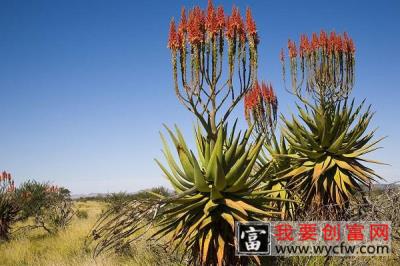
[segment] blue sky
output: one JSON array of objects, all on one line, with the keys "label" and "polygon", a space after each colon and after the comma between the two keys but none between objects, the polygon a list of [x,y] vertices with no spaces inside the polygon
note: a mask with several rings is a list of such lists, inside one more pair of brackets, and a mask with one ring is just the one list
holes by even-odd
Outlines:
[{"label": "blue sky", "polygon": [[[30,178],[66,186],[74,193],[130,191],[168,184],[152,158],[161,158],[161,143],[158,134],[163,122],[170,126],[177,122],[190,141],[193,116],[182,107],[174,96],[169,51],[166,47],[169,21],[172,16],[179,17],[181,6],[206,5],[206,1],[108,1],[96,0],[44,1],[0,0],[0,97],[1,103],[0,168],[11,172],[19,183]],[[400,32],[400,1],[214,1],[215,5],[223,4],[228,11],[234,2],[243,12],[247,6],[252,7],[261,38],[259,49],[259,76],[272,82],[278,94],[281,113],[288,114],[294,110],[294,98],[283,90],[279,58],[280,48],[286,46],[288,37],[297,39],[301,33],[309,33],[323,29],[349,32],[356,44],[356,84],[352,95],[359,100],[366,98],[376,112],[372,127],[379,126],[378,135],[389,137],[380,144],[385,148],[368,156],[388,163],[392,166],[375,167],[389,182],[400,181],[399,130],[400,66],[399,62]],[[234,114],[242,119],[242,105]]]}]

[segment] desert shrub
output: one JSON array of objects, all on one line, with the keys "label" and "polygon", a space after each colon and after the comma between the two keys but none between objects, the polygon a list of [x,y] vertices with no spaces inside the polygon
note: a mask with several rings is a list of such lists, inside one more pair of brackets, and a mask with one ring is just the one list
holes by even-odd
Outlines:
[{"label": "desert shrub", "polygon": [[49,203],[47,199],[46,191],[48,184],[46,183],[41,183],[34,180],[28,180],[20,185],[16,191],[17,201],[19,206],[21,210],[19,214],[19,220],[25,220],[30,217],[32,217],[39,213],[42,208],[47,207]]},{"label": "desert shrub", "polygon": [[15,189],[14,182],[10,174],[6,172],[2,172],[4,173],[0,173],[0,240],[8,240],[10,235],[11,226],[16,220],[18,211],[18,207],[15,201]]},{"label": "desert shrub", "polygon": [[18,204],[21,210],[19,216],[19,220],[27,220],[32,217],[33,223],[25,227],[30,229],[41,228],[50,233],[54,233],[61,229],[65,228],[70,222],[73,216],[72,202],[69,189],[64,188],[60,188],[56,186],[52,186],[48,183],[41,183],[34,180],[30,180],[21,184],[17,191],[16,190]]},{"label": "desert shrub", "polygon": [[160,186],[161,187],[157,187],[146,190],[142,190],[135,193],[120,192],[108,194],[102,199],[108,203],[109,203],[111,209],[113,209],[118,212],[126,203],[132,201],[136,200],[157,199],[157,198],[170,196],[174,193],[173,192],[164,187]]}]

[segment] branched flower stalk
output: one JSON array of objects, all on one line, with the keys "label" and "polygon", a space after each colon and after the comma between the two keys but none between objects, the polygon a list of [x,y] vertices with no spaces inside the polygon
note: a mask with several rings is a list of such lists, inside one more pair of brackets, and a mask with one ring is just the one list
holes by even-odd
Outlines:
[{"label": "branched flower stalk", "polygon": [[[334,32],[327,33],[322,30],[319,35],[313,33],[311,38],[305,35],[301,35],[299,47],[293,40],[288,40],[288,50],[290,70],[290,79],[292,87],[292,92],[301,99],[305,101],[304,91],[315,100],[323,105],[332,102],[340,101],[347,98],[353,87],[354,83],[355,51],[355,47],[352,39],[348,36],[346,32],[341,35]],[[286,84],[286,67],[284,50],[281,51],[281,59],[285,84]]]},{"label": "branched flower stalk", "polygon": [[250,127],[253,123],[258,134],[262,134],[266,137],[266,141],[269,142],[276,127],[277,119],[277,115],[278,101],[274,90],[271,84],[266,85],[266,83],[262,81],[261,85],[256,81],[253,87],[245,94],[244,99],[244,103],[245,117]]},{"label": "branched flower stalk", "polygon": [[[249,9],[247,9],[245,22],[240,14],[239,9],[234,6],[230,16],[225,14],[223,7],[214,8],[212,1],[208,1],[206,12],[195,6],[187,15],[183,7],[180,21],[177,28],[173,18],[170,25],[168,44],[172,54],[173,75],[175,92],[180,102],[189,110],[194,113],[211,138],[215,140],[218,126],[225,122],[234,108],[247,92],[254,84],[257,78],[257,47],[259,40],[255,22]],[[228,73],[223,73],[224,62],[227,58]],[[217,114],[224,108],[224,112],[218,119]]]}]

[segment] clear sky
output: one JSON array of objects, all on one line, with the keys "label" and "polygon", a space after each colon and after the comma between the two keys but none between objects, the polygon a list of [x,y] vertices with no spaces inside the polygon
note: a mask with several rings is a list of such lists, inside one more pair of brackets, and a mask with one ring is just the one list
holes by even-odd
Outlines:
[{"label": "clear sky", "polygon": [[[181,6],[206,5],[206,1],[114,1],[90,0],[46,1],[0,0],[0,168],[11,172],[19,183],[30,178],[66,186],[74,193],[132,191],[168,183],[152,159],[161,157],[161,143],[158,134],[163,122],[170,126],[178,122],[190,142],[193,117],[178,102],[173,93],[170,53],[166,46],[169,22],[172,16],[179,17]],[[243,12],[247,6],[252,8],[261,38],[259,49],[259,76],[272,82],[278,94],[281,112],[287,114],[294,110],[294,98],[283,90],[279,57],[280,48],[286,46],[288,37],[297,39],[301,33],[309,33],[323,29],[349,32],[356,45],[356,84],[353,94],[358,100],[366,98],[376,112],[372,127],[379,126],[378,135],[389,137],[380,144],[385,148],[368,156],[388,163],[392,166],[375,167],[389,182],[400,181],[400,142],[399,138],[400,92],[400,1],[389,1],[241,1],[214,1],[215,5],[223,4],[226,10],[230,10],[234,2]],[[241,104],[235,114],[243,121]]]}]

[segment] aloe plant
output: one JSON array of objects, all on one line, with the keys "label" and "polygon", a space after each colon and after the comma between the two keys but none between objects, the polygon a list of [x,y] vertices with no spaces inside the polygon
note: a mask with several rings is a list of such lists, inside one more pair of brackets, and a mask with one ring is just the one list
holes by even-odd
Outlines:
[{"label": "aloe plant", "polygon": [[[252,129],[247,130],[243,135],[237,133],[234,126],[228,133],[228,119],[237,105],[249,90],[256,84],[257,78],[258,56],[257,48],[259,40],[255,22],[249,8],[244,21],[237,7],[233,7],[231,15],[225,15],[223,7],[214,8],[212,1],[208,1],[207,10],[195,7],[187,13],[183,7],[178,26],[171,20],[168,42],[172,57],[172,69],[175,93],[181,104],[194,114],[199,125],[195,131],[197,154],[190,150],[178,128],[175,133],[167,128],[168,133],[176,149],[178,162],[169,148],[165,137],[161,135],[168,168],[156,161],[176,191],[176,195],[169,197],[161,197],[158,201],[151,199],[134,201],[118,213],[106,212],[99,220],[92,232],[92,237],[98,241],[94,251],[96,255],[104,250],[119,249],[132,241],[133,234],[139,232],[143,227],[153,222],[159,230],[153,237],[157,239],[167,235],[172,249],[181,248],[189,253],[190,263],[198,265],[236,265],[249,260],[235,256],[234,247],[234,222],[265,219],[280,213],[276,205],[270,204],[273,199],[261,184],[265,177],[266,167],[254,168],[265,138],[258,135],[253,142],[249,140]],[[227,71],[223,72],[225,65],[226,61]],[[259,258],[252,258],[257,262]]]},{"label": "aloe plant", "polygon": [[175,161],[163,135],[164,153],[171,171],[166,170],[164,166],[157,161],[178,193],[194,189],[192,193],[178,199],[171,201],[172,207],[164,211],[162,218],[159,224],[161,227],[154,236],[163,236],[170,233],[172,237],[169,243],[176,248],[182,244],[185,252],[190,252],[192,259],[203,265],[233,265],[240,262],[240,258],[234,256],[234,221],[260,220],[281,214],[277,207],[272,207],[269,203],[275,199],[266,195],[271,191],[267,191],[260,185],[264,178],[266,167],[262,167],[255,172],[253,170],[263,143],[263,139],[259,138],[253,143],[248,143],[252,128],[246,131],[243,136],[235,135],[234,128],[229,135],[226,127],[221,127],[218,132],[217,139],[214,145],[207,137],[201,134],[200,128],[196,129],[197,157],[188,149],[183,137],[177,127],[175,134],[167,128],[179,156],[179,162]]},{"label": "aloe plant", "polygon": [[[363,188],[380,178],[373,170],[365,165],[366,162],[372,163],[377,162],[363,158],[363,155],[377,149],[376,145],[381,139],[373,140],[375,130],[368,132],[368,127],[373,115],[369,107],[364,112],[363,108],[364,102],[357,106],[347,98],[354,86],[355,46],[353,41],[346,32],[343,35],[322,31],[318,36],[315,32],[310,39],[305,35],[301,36],[299,48],[293,40],[288,42],[291,81],[293,94],[300,100],[301,105],[297,105],[299,120],[293,114],[291,119],[286,119],[282,116],[284,122],[283,135],[288,142],[294,154],[290,155],[291,161],[291,167],[282,175],[282,179],[288,180],[287,186],[297,192],[301,197],[306,209],[312,207],[321,207],[325,205],[335,206],[336,210],[344,210],[357,192],[362,192]],[[285,82],[285,58],[282,52],[283,73]]]},{"label": "aloe plant", "polygon": [[301,122],[293,116],[291,121],[283,119],[285,126],[283,133],[297,156],[292,156],[293,168],[282,177],[289,179],[290,186],[301,193],[303,199],[307,205],[312,204],[322,205],[329,204],[336,204],[343,208],[348,205],[354,194],[363,190],[363,187],[369,187],[371,183],[380,177],[370,168],[365,166],[365,162],[374,163],[378,162],[362,158],[363,155],[377,149],[376,145],[381,139],[373,141],[375,130],[366,134],[366,131],[373,115],[369,106],[366,111],[362,112],[363,103],[355,108],[353,100],[349,105],[347,101],[329,107],[313,106],[305,109],[298,106]]}]

